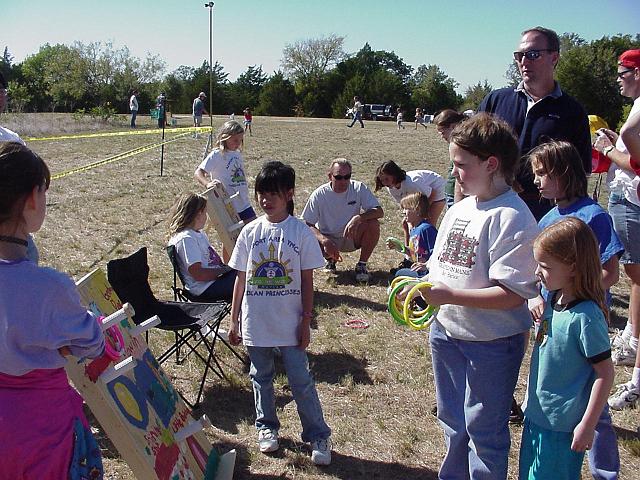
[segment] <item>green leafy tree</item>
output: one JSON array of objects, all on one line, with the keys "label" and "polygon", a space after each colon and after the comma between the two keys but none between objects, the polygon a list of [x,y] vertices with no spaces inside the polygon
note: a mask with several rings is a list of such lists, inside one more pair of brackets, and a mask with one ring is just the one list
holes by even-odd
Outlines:
[{"label": "green leafy tree", "polygon": [[260,93],[268,77],[264,73],[261,66],[250,66],[247,70],[240,75],[237,80],[230,85],[229,92],[229,100],[232,111],[241,111],[247,106],[253,109],[258,103]]},{"label": "green leafy tree", "polygon": [[475,111],[485,97],[487,95],[494,89],[485,78],[484,83],[479,82],[476,84],[467,88],[464,94],[464,100],[461,109],[464,110],[470,109]]},{"label": "green leafy tree", "polygon": [[9,100],[9,109],[14,112],[24,112],[27,105],[31,102],[32,98],[26,86],[17,82],[12,80],[8,82],[8,88],[10,93]]},{"label": "green leafy tree", "polygon": [[12,64],[14,57],[10,53],[6,45],[3,52],[2,58],[0,58],[0,70],[4,77],[7,82],[12,78]]},{"label": "green leafy tree", "polygon": [[[164,90],[170,103],[170,108],[175,112],[191,112],[193,99],[202,91],[209,97],[209,64],[205,59],[200,67],[181,66],[169,74],[158,87],[159,90]],[[217,61],[212,68],[212,89],[211,102],[213,106],[213,113],[219,114],[226,113],[229,107],[227,74],[222,66]],[[205,103],[207,111],[209,110],[209,98]]]},{"label": "green leafy tree", "polygon": [[613,37],[606,37],[587,43],[578,38],[572,37],[574,41],[570,45],[568,51],[561,56],[556,71],[557,78],[563,90],[573,96],[584,106],[588,113],[598,115],[605,119],[612,126],[617,125],[622,115],[622,108],[626,101],[619,93],[619,89],[615,80],[617,60],[618,56],[625,50],[633,48],[640,48],[640,34],[634,38],[629,35],[618,35]]},{"label": "green leafy tree", "polygon": [[345,107],[353,105],[353,96],[358,95],[364,103],[379,103],[398,106],[408,105],[410,101],[410,93],[406,80],[411,76],[412,68],[404,63],[394,52],[380,51],[373,51],[368,43],[354,55],[339,63],[331,74],[326,77],[325,83],[329,98],[333,98],[332,105],[332,114],[336,117],[344,117]]},{"label": "green leafy tree", "polygon": [[302,112],[306,115],[331,116],[331,104],[337,92],[329,90],[327,80],[331,70],[346,56],[343,49],[344,37],[333,34],[326,37],[302,40],[285,46],[281,63],[285,77],[294,83],[296,97],[301,101],[297,112]]},{"label": "green leafy tree", "polygon": [[291,116],[294,112],[296,101],[295,89],[292,83],[284,77],[283,72],[279,71],[273,74],[266,82],[261,90],[255,113],[261,115],[284,116]]},{"label": "green leafy tree", "polygon": [[454,79],[449,77],[436,65],[422,65],[417,68],[412,80],[412,103],[423,108],[426,113],[434,113],[446,108],[457,109],[462,103],[462,99],[455,91],[459,84]]},{"label": "green leafy tree", "polygon": [[343,45],[344,41],[344,37],[333,34],[326,37],[314,38],[299,41],[292,44],[285,45],[281,62],[285,75],[296,83],[307,84],[315,84],[321,80],[324,75],[344,57]]},{"label": "green leafy tree", "polygon": [[507,81],[507,86],[509,87],[516,88],[520,82],[521,82],[522,78],[516,63],[513,61],[509,66],[505,72],[504,76]]}]

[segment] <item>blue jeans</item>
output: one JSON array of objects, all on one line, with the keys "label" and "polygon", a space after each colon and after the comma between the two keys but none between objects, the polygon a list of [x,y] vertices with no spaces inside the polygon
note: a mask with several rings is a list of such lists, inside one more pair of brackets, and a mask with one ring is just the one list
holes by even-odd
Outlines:
[{"label": "blue jeans", "polygon": [[409,268],[401,268],[403,269],[399,269],[395,274],[394,277],[405,276],[415,278],[417,279],[423,277],[429,272],[425,270],[417,271],[412,270]]},{"label": "blue jeans", "polygon": [[230,301],[232,298],[235,281],[237,273],[235,270],[231,270],[220,276],[201,294],[193,297],[193,301],[202,302],[214,302],[222,300],[226,300]]},{"label": "blue jeans", "polygon": [[640,264],[640,242],[637,241],[640,234],[640,207],[627,200],[623,195],[615,194],[611,194],[609,198],[608,209],[610,215],[613,221],[614,228],[624,247],[625,251],[620,260],[621,264]]},{"label": "blue jeans", "polygon": [[[307,354],[296,346],[279,347],[293,396],[302,425],[302,441],[309,442],[329,438],[331,430],[324,420],[322,409],[315,386],[314,381],[309,370]],[[275,351],[273,347],[262,347],[246,346],[251,361],[250,376],[253,386],[256,415],[255,427],[259,430],[269,428],[277,431],[280,427],[280,423],[277,417],[273,384],[275,373],[275,366],[274,361]]]},{"label": "blue jeans", "polygon": [[620,466],[617,437],[613,427],[608,405],[607,404],[598,420],[595,430],[594,440],[591,449],[587,451],[588,462],[590,471],[595,480],[617,480]]},{"label": "blue jeans", "polygon": [[137,110],[131,110],[131,120],[130,124],[131,128],[135,128],[136,126],[136,122],[135,124],[137,114]]},{"label": "blue jeans", "polygon": [[472,479],[476,480],[495,479],[506,479],[510,441],[508,422],[512,398],[525,349],[525,333],[489,341],[475,342],[455,339],[448,336],[438,322],[433,322],[430,331],[430,342],[436,390],[437,415],[444,431],[447,451],[439,472],[439,479]]}]

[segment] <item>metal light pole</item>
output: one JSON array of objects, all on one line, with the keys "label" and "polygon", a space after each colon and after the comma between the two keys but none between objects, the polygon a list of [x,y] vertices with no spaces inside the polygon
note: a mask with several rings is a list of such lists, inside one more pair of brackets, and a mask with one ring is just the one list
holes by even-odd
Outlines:
[{"label": "metal light pole", "polygon": [[212,66],[213,62],[212,47],[212,11],[214,6],[214,2],[207,2],[204,6],[209,9],[209,49],[209,101],[209,112],[211,132],[210,133],[210,140],[213,133],[212,112],[212,95],[213,75]]}]

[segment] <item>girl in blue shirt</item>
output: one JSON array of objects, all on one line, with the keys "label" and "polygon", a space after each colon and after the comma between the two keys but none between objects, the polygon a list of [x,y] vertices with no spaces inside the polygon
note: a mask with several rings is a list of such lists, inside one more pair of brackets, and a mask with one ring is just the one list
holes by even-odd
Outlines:
[{"label": "girl in blue shirt", "polygon": [[567,217],[548,227],[534,241],[534,256],[537,263],[536,276],[550,293],[541,321],[537,325],[524,410],[525,418],[521,444],[519,480],[546,479],[579,480],[584,453],[592,447],[597,423],[605,406],[614,375],[607,329],[605,296],[601,281],[601,270],[596,239],[589,227],[577,218]]}]

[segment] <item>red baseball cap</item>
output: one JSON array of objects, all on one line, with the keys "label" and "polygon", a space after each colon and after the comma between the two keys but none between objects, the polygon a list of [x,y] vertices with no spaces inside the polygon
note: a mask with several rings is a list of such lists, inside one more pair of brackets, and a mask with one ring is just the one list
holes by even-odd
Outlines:
[{"label": "red baseball cap", "polygon": [[631,50],[628,50],[621,54],[618,61],[618,65],[630,68],[640,68],[640,49],[635,49]]}]

